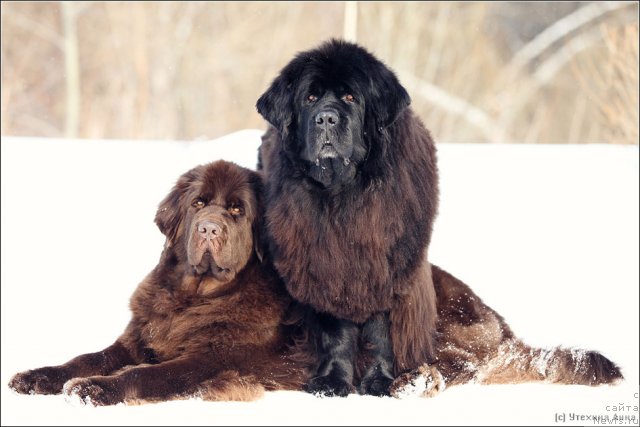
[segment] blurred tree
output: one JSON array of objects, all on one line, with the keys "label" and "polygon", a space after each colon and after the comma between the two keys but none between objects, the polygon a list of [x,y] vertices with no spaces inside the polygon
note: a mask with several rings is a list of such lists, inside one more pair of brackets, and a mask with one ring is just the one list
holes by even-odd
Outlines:
[{"label": "blurred tree", "polygon": [[[600,142],[637,143],[637,108],[621,94],[612,106],[610,93],[634,93],[638,72],[637,62],[621,73],[619,50],[638,27],[638,4],[629,2],[466,3],[384,2],[145,2],[2,3],[2,39],[0,44],[2,91],[0,106],[2,135],[77,136],[85,138],[118,138],[177,139],[212,138],[240,129],[266,126],[253,107],[257,98],[296,52],[312,47],[331,37],[346,37],[359,41],[397,71],[413,98],[413,107],[440,142]],[[620,127],[635,129],[635,133],[617,131]],[[603,75],[612,84],[602,85]]]}]

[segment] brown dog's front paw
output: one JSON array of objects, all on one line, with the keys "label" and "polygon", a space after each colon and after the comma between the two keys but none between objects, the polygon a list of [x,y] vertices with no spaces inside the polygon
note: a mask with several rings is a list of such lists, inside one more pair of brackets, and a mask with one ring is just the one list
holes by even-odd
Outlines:
[{"label": "brown dog's front paw", "polygon": [[390,388],[390,392],[392,396],[397,398],[416,397],[433,397],[445,390],[445,382],[441,374],[438,369],[427,364],[423,364],[422,366],[410,372],[400,375],[393,383]]},{"label": "brown dog's front paw", "polygon": [[89,378],[74,378],[65,383],[63,391],[66,396],[71,399],[77,399],[83,404],[89,404],[95,406],[105,406],[118,404],[124,401],[124,397],[117,387],[105,378],[95,377]]},{"label": "brown dog's front paw", "polygon": [[61,394],[64,383],[69,379],[67,373],[60,368],[48,367],[22,372],[13,376],[8,385],[13,390],[18,393],[25,394]]}]

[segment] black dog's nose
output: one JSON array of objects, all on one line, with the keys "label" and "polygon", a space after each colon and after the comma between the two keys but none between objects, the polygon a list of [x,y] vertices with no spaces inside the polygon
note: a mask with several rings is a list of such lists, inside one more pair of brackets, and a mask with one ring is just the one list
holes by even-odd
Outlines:
[{"label": "black dog's nose", "polygon": [[318,113],[315,117],[315,121],[318,127],[322,127],[326,129],[334,126],[339,123],[339,118],[337,113],[333,111],[329,110],[325,110]]},{"label": "black dog's nose", "polygon": [[213,239],[219,237],[222,232],[222,227],[218,224],[214,222],[208,221],[203,221],[198,224],[198,232],[202,238]]}]

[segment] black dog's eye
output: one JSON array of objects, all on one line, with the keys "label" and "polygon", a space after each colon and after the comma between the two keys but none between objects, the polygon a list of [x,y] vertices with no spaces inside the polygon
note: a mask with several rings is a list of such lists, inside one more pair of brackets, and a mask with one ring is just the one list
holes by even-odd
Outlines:
[{"label": "black dog's eye", "polygon": [[346,94],[341,98],[347,102],[351,103],[355,102],[355,99],[353,95],[349,94]]},{"label": "black dog's eye", "polygon": [[238,216],[243,214],[244,212],[243,208],[241,206],[233,205],[228,208],[229,213],[230,213],[235,216]]},{"label": "black dog's eye", "polygon": [[205,202],[200,198],[196,198],[192,203],[192,206],[198,209],[200,209],[204,207],[205,206]]},{"label": "black dog's eye", "polygon": [[318,97],[312,94],[307,96],[307,101],[309,102],[313,102],[317,101]]}]

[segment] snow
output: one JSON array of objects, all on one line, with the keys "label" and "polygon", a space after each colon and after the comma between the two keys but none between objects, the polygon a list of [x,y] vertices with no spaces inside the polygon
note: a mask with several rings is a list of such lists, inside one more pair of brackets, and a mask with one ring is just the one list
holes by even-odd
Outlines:
[{"label": "snow", "polygon": [[[429,259],[470,285],[483,300],[503,315],[517,335],[529,344],[549,349],[555,346],[599,351],[619,364],[628,380],[616,386],[590,387],[537,384],[493,386],[470,385],[450,387],[432,399],[399,399],[352,395],[346,398],[319,398],[299,392],[266,393],[263,399],[249,403],[189,400],[138,406],[80,407],[66,403],[64,396],[26,396],[14,394],[6,385],[13,374],[27,369],[62,363],[77,355],[106,347],[122,332],[129,318],[128,300],[138,282],[156,265],[165,240],[152,221],[158,204],[181,173],[196,165],[223,158],[254,168],[261,130],[246,130],[212,141],[131,141],[1,138],[1,374],[2,424],[127,425],[152,424],[267,425],[334,424],[359,425],[404,424],[409,425],[440,424],[513,425],[536,424],[592,424],[594,420],[575,420],[580,415],[638,416],[638,341],[639,310],[638,303],[638,147],[601,145],[534,145],[438,144],[441,185],[441,202]],[[625,405],[632,409],[614,413],[611,408]]]},{"label": "snow", "polygon": [[422,374],[420,374],[410,382],[396,392],[395,396],[401,399],[420,397],[428,391],[428,389],[432,388],[432,382],[431,378],[428,378]]}]

